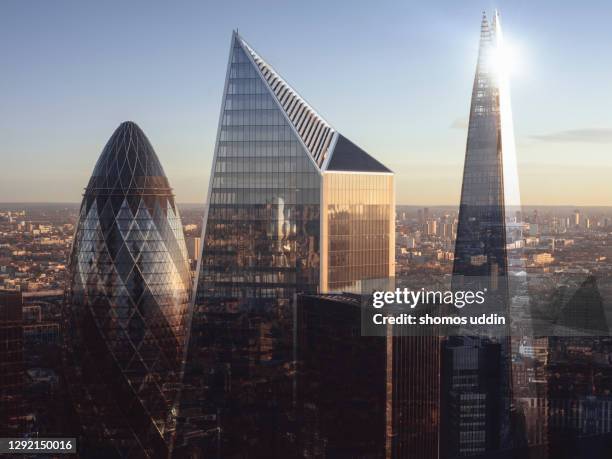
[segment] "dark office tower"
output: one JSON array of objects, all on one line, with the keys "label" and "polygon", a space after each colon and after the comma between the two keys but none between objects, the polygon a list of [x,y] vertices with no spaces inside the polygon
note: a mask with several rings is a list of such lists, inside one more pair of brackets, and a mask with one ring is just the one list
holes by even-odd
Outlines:
[{"label": "dark office tower", "polygon": [[0,290],[0,436],[7,437],[19,437],[25,434],[23,394],[24,395],[24,369],[23,338],[22,296],[20,292]]},{"label": "dark office tower", "polygon": [[439,455],[440,429],[440,338],[436,336],[396,336],[387,338],[387,372],[388,396],[386,457],[395,459],[413,457],[421,459],[437,459]]},{"label": "dark office tower", "polygon": [[[190,367],[204,376],[189,381],[207,391],[205,413],[214,416],[221,410],[223,452],[230,455],[229,448],[240,453],[278,455],[279,442],[290,439],[278,410],[284,408],[284,397],[292,392],[284,383],[291,374],[292,306],[295,293],[359,290],[362,279],[386,278],[394,275],[394,196],[392,172],[334,129],[235,32],[232,39],[220,120],[203,227],[202,250],[195,301],[194,344],[190,348]],[[200,430],[215,427],[202,425]]]},{"label": "dark office tower", "polygon": [[437,459],[439,446],[439,336],[361,336],[362,305],[361,296],[345,294],[299,295],[296,304],[296,387],[299,428],[299,457],[371,457]]},{"label": "dark office tower", "polygon": [[[487,290],[484,312],[507,315],[509,305],[506,212],[514,214],[520,204],[509,94],[505,74],[504,51],[498,13],[490,24],[484,14],[482,20],[479,53],[472,95],[453,271],[453,288],[457,290]],[[456,457],[511,448],[511,372],[510,343],[508,337],[450,337],[445,344],[443,371],[443,437],[442,446],[443,456]],[[461,414],[470,412],[470,418]]]},{"label": "dark office tower", "polygon": [[79,445],[83,455],[89,457],[167,457],[172,445],[175,429],[175,413],[185,353],[190,282],[182,225],[172,191],[155,151],[141,129],[134,122],[124,122],[114,132],[101,154],[84,194],[70,260],[70,277],[66,301],[67,369],[71,370],[71,392],[82,427],[82,440]]},{"label": "dark office tower", "polygon": [[390,400],[391,374],[387,372],[388,345],[393,338],[373,336],[361,336],[361,297],[356,295],[339,294],[335,295],[299,295],[296,304],[296,386],[298,419],[301,427],[298,434],[298,457],[353,457],[380,458],[386,455],[387,422],[391,422],[391,406],[387,405],[388,391]]}]

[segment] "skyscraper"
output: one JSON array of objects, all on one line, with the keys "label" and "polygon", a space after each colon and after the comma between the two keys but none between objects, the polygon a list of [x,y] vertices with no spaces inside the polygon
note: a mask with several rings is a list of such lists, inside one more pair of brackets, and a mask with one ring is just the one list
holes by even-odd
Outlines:
[{"label": "skyscraper", "polygon": [[296,370],[297,376],[296,403],[300,421],[298,457],[369,457],[438,459],[439,441],[439,373],[440,357],[438,336],[394,336],[390,330],[386,336],[360,336],[363,303],[361,296],[348,294],[327,294],[323,295],[298,295],[296,307]]},{"label": "skyscraper", "polygon": [[[260,445],[283,449],[278,440],[286,429],[284,416],[279,416],[290,393],[292,326],[292,305],[297,292],[358,291],[362,279],[386,278],[394,275],[394,196],[392,172],[333,128],[238,34],[233,33],[203,228],[202,247],[195,298],[193,343],[190,349],[190,367],[194,374],[207,377],[190,379],[191,383],[201,386],[203,400],[218,402],[202,409],[212,416],[220,409],[226,447],[255,452]],[[278,449],[268,454],[281,454]]]},{"label": "skyscraper", "polygon": [[574,225],[575,227],[579,227],[580,226],[581,218],[580,212],[579,210],[575,210],[574,213]]},{"label": "skyscraper", "polygon": [[[337,294],[333,295],[299,295],[296,304],[296,357],[297,361],[296,402],[300,425],[297,457],[403,457],[386,451],[387,445],[386,437],[393,429],[394,404],[390,390],[394,373],[389,367],[392,354],[388,349],[391,339],[375,336],[362,336],[354,331],[361,329],[361,297],[357,295]],[[411,453],[421,452],[414,448]],[[399,435],[394,435],[394,442]]]},{"label": "skyscraper", "polygon": [[[506,247],[506,213],[520,205],[520,199],[509,94],[505,74],[503,43],[499,16],[496,12],[491,26],[484,15],[482,21],[479,53],[472,95],[459,215],[453,272],[454,276],[482,277],[485,282],[493,282],[495,277],[502,279],[506,276],[508,266]],[[485,263],[474,262],[482,256],[486,258]]]},{"label": "skyscraper", "polygon": [[[480,45],[471,103],[453,271],[453,288],[473,291],[487,289],[486,312],[507,315],[509,304],[506,212],[512,217],[520,204],[509,90],[507,84],[505,54],[499,16],[496,11],[491,25],[483,13],[481,26]],[[450,457],[507,449],[511,447],[511,370],[509,337],[463,337],[450,337],[445,344],[443,371],[443,439],[443,454]]]},{"label": "skyscraper", "polygon": [[421,459],[435,459],[439,457],[440,434],[440,338],[436,336],[391,336],[393,331],[388,331],[386,355],[387,363],[387,435],[386,458],[400,458],[413,457]]},{"label": "skyscraper", "polygon": [[82,440],[79,445],[83,455],[94,454],[98,457],[167,457],[172,445],[175,428],[175,417],[186,343],[190,281],[182,225],[172,191],[155,151],[141,129],[134,122],[124,122],[118,127],[102,151],[84,194],[70,260],[70,276],[65,308],[66,322],[67,371],[71,382],[71,393],[82,430]]}]

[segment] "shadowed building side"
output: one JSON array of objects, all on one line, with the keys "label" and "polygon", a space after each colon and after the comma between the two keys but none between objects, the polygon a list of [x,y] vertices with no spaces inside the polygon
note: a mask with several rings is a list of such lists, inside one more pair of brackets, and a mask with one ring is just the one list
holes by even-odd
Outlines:
[{"label": "shadowed building side", "polygon": [[439,336],[361,336],[362,300],[361,295],[343,294],[320,295],[298,295],[295,308],[296,322],[296,410],[300,425],[298,436],[298,457],[324,457],[405,458],[438,459],[439,438]]}]

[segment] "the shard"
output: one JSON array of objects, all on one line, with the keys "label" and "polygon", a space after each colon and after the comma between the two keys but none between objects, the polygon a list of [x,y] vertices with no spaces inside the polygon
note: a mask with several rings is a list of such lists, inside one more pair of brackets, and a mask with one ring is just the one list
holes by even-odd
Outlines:
[{"label": "the shard", "polygon": [[[394,275],[394,204],[393,173],[383,165],[336,130],[279,75],[236,31],[232,36],[228,66],[203,227],[202,255],[198,268],[188,383],[195,388],[193,399],[184,401],[184,413],[200,413],[200,417],[185,415],[186,422],[195,431],[220,429],[219,438],[212,436],[204,449],[211,454],[261,454],[267,457],[288,457],[297,421],[290,416],[293,367],[293,307],[295,294],[340,291],[360,291],[363,280],[387,278]],[[214,421],[202,424],[198,420],[203,416]]]},{"label": "the shard", "polygon": [[65,308],[66,369],[80,433],[79,450],[86,457],[169,457],[175,432],[175,420],[186,346],[190,277],[181,221],[172,191],[156,153],[142,130],[134,122],[124,122],[116,130],[102,151],[84,194],[70,258],[70,276]]},{"label": "the shard", "polygon": [[478,61],[472,94],[457,233],[453,274],[457,276],[481,277],[486,281],[494,282],[495,278],[504,279],[508,271],[508,257],[506,247],[507,234],[506,217],[515,214],[510,211],[520,205],[520,200],[509,91],[506,74],[505,54],[499,17],[496,12],[491,26],[484,15],[482,21]]},{"label": "the shard", "polygon": [[[478,312],[495,313],[508,317],[509,307],[509,271],[512,265],[509,261],[507,245],[511,237],[507,223],[520,204],[512,119],[507,74],[507,63],[499,16],[496,11],[491,24],[483,13],[478,59],[472,93],[453,271],[453,290],[486,291],[486,301]],[[506,328],[495,336],[454,336],[447,339],[443,353],[443,431],[442,456],[449,457],[503,450],[513,447],[510,342]]]}]

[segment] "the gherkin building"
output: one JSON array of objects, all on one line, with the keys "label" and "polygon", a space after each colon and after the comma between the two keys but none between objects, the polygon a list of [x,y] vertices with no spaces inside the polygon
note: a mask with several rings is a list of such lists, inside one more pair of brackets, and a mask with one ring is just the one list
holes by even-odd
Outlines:
[{"label": "the gherkin building", "polygon": [[190,277],[181,221],[172,191],[156,153],[142,130],[134,122],[124,122],[114,132],[102,152],[84,194],[70,259],[70,275],[65,307],[66,365],[71,392],[81,433],[79,449],[85,457],[167,457],[171,451],[175,428],[175,420],[188,330]]}]

